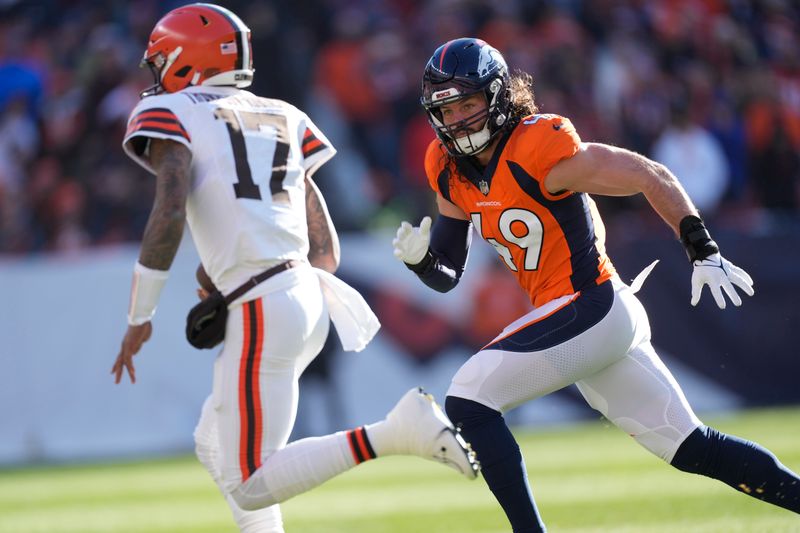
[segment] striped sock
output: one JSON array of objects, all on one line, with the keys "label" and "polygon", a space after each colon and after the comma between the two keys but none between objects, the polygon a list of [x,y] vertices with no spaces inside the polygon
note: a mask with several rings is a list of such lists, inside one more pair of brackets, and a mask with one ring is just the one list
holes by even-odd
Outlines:
[{"label": "striped sock", "polygon": [[376,458],[376,454],[367,435],[365,427],[363,426],[346,432],[347,437],[351,452],[355,461],[356,465],[368,460]]}]

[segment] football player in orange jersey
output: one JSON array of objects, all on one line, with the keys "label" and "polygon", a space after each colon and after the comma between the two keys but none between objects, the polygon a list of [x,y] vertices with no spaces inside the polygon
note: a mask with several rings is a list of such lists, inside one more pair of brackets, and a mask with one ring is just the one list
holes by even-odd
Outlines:
[{"label": "football player in orange jersey", "polygon": [[437,136],[427,150],[424,166],[440,212],[434,225],[426,216],[417,228],[403,221],[393,242],[395,255],[427,285],[443,293],[454,288],[465,269],[472,227],[493,246],[531,300],[534,310],[512,323],[458,370],[447,393],[446,410],[478,454],[485,480],[503,508],[515,532],[545,531],[530,489],[522,455],[502,415],[515,406],[575,383],[587,402],[652,453],[681,470],[716,478],[745,494],[800,513],[800,478],[780,463],[771,452],[754,443],[722,433],[703,424],[693,412],[675,379],[652,348],[647,314],[631,288],[620,280],[605,253],[603,224],[589,194],[620,196],[642,193],[683,243],[693,267],[691,305],[696,305],[706,284],[720,309],[726,306],[725,294],[735,306],[742,304],[734,286],[750,296],[753,292],[751,276],[722,257],[698,213],[674,175],[665,166],[628,150],[603,144],[582,142],[568,118],[538,113],[528,73],[510,74],[501,53],[483,41],[466,37],[442,44],[428,61],[423,75],[422,102]]}]

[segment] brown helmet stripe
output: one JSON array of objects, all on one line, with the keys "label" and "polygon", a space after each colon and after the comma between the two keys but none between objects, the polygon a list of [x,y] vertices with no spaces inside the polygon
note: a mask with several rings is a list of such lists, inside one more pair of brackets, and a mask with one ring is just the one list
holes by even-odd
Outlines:
[{"label": "brown helmet stripe", "polygon": [[250,44],[246,42],[247,38],[245,34],[247,29],[243,22],[234,14],[230,11],[217,5],[203,3],[196,5],[206,7],[218,13],[222,16],[230,23],[233,28],[236,40],[237,48],[237,56],[235,66],[235,70],[241,70],[249,67],[249,61],[248,66],[244,66],[246,53],[249,57],[249,49],[244,48]]}]

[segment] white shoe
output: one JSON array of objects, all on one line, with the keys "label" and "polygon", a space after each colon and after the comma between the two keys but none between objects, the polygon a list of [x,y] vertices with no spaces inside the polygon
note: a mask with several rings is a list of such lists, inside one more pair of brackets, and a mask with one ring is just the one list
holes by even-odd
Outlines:
[{"label": "white shoe", "polygon": [[458,471],[470,479],[475,479],[480,471],[480,464],[470,446],[462,437],[459,429],[455,427],[432,396],[419,387],[412,389],[406,393],[389,413],[386,418],[387,425],[391,427],[395,438],[393,444],[398,453],[415,455],[445,464]]}]

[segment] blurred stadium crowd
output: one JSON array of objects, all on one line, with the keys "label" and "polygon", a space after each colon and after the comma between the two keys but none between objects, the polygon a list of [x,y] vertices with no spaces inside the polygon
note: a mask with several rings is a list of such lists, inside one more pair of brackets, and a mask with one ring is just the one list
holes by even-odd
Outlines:
[{"label": "blurred stadium crowd", "polygon": [[[435,47],[447,40],[465,35],[482,37],[503,52],[511,67],[532,72],[540,110],[571,117],[583,139],[626,146],[663,162],[675,171],[706,218],[714,218],[714,225],[752,232],[799,226],[800,173],[800,4],[787,0],[431,0],[371,0],[223,1],[217,2],[235,11],[252,29],[256,75],[253,92],[286,100],[306,111],[341,151],[318,177],[341,231],[359,231],[394,225],[400,216],[416,219],[433,208],[422,165],[423,151],[433,136],[418,102],[421,71]],[[152,200],[154,180],[125,157],[120,147],[128,114],[151,79],[149,71],[137,67],[154,22],[169,9],[188,2],[43,0],[28,1],[0,0],[0,253],[27,254],[43,251],[70,251],[140,239]],[[640,229],[630,217],[647,217],[640,198],[601,202],[606,221]]]}]

